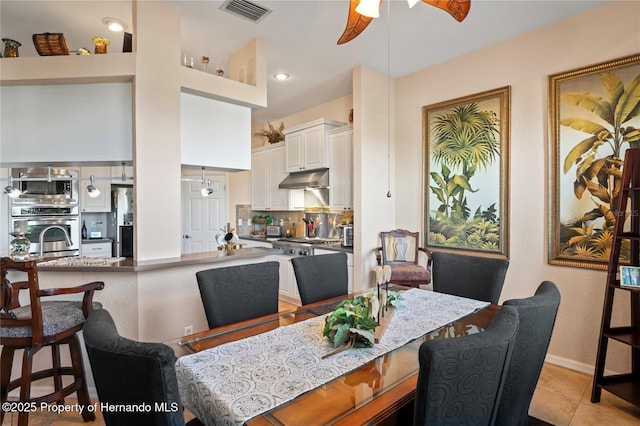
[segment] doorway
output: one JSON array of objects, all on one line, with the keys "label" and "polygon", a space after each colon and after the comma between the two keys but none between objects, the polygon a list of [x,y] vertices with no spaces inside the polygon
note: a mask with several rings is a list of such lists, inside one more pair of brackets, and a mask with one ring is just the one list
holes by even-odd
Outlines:
[{"label": "doorway", "polygon": [[[195,253],[209,251],[216,251],[218,244],[216,240],[216,235],[221,232],[221,228],[225,228],[228,220],[227,207],[227,174],[205,174],[205,178],[210,179],[213,193],[207,197],[203,197],[200,191],[203,186],[200,182],[182,182],[182,254]],[[200,180],[201,176],[186,176],[186,177]]]}]

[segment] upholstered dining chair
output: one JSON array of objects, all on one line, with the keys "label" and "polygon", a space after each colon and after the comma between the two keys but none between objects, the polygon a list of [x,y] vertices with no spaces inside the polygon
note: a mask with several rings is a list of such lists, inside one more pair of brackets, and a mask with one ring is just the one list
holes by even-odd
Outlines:
[{"label": "upholstered dining chair", "polygon": [[414,411],[414,425],[458,425],[463,424],[492,425],[495,420],[503,386],[515,342],[518,325],[518,313],[514,307],[505,307],[498,312],[489,327],[480,333],[449,339],[441,339],[430,340],[422,344],[419,350],[419,369]]},{"label": "upholstered dining chair", "polygon": [[[92,310],[100,308],[100,304],[92,301],[95,290],[101,290],[104,286],[104,282],[94,282],[75,287],[40,289],[36,261],[16,262],[6,257],[0,260],[0,344],[2,348],[0,359],[0,385],[1,403],[6,402],[10,391],[20,387],[19,402],[28,403],[57,402],[62,405],[66,396],[76,392],[79,404],[86,406],[91,404],[87,388],[80,344],[77,334],[82,329],[86,318]],[[45,347],[51,348],[52,358],[52,368],[33,372],[33,359],[36,353]],[[31,382],[51,377],[55,390],[49,394],[31,397]],[[23,350],[21,376],[12,382],[11,377],[14,354],[19,349]],[[61,366],[60,349],[61,345],[68,345],[71,357],[71,367]],[[51,300],[47,296],[83,294],[82,301]],[[29,410],[21,410],[18,415],[18,426],[28,425]],[[19,300],[20,290],[28,291],[30,304],[21,306]],[[95,413],[84,410],[81,418],[86,422],[95,420]],[[72,376],[72,382],[63,384],[63,376]],[[4,418],[5,409],[0,412],[0,424]]]},{"label": "upholstered dining chair", "polygon": [[204,308],[209,328],[217,327],[250,319],[269,314],[278,312],[279,282],[279,263],[274,261],[210,269],[197,272],[196,277]]},{"label": "upholstered dining chair", "polygon": [[295,257],[291,259],[292,264],[297,283],[302,305],[306,305],[331,298],[343,295],[346,297],[348,293],[348,282],[347,255],[343,253]]},{"label": "upholstered dining chair", "polygon": [[520,321],[509,369],[506,379],[498,412],[496,425],[515,426],[527,425],[529,420],[528,411],[543,365],[549,344],[561,298],[559,290],[553,282],[545,281],[539,285],[533,297],[504,301],[503,307],[512,307],[518,311]]},{"label": "upholstered dining chair", "polygon": [[[152,409],[138,411],[116,410],[102,410],[106,426],[136,426],[140,425],[169,426],[185,425],[185,421],[183,407],[181,403],[175,369],[176,356],[170,347],[161,343],[139,342],[120,336],[110,313],[104,309],[93,310],[86,321],[83,335],[100,403],[112,405],[137,406],[144,404]],[[198,419],[194,419],[187,424],[194,426],[202,424]]]},{"label": "upholstered dining chair", "polygon": [[444,252],[432,252],[433,291],[435,291],[497,304],[500,297],[509,263],[508,259],[503,259],[464,255]]},{"label": "upholstered dining chair", "polygon": [[381,241],[381,246],[375,249],[376,256],[378,265],[389,265],[391,268],[391,276],[390,283],[414,287],[418,287],[421,285],[428,285],[431,281],[431,254],[429,250],[420,246],[419,233],[401,229],[394,230],[380,233]]}]

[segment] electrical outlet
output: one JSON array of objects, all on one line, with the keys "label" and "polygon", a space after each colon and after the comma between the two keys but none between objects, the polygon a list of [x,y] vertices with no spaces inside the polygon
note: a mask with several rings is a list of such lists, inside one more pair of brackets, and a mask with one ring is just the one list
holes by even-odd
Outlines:
[{"label": "electrical outlet", "polygon": [[191,325],[184,327],[184,331],[183,335],[186,336],[192,334],[193,334],[193,326]]}]

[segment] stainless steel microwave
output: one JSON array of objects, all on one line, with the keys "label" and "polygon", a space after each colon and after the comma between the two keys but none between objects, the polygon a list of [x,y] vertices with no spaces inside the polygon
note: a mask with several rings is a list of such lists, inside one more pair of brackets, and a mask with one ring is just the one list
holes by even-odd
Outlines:
[{"label": "stainless steel microwave", "polygon": [[16,205],[21,204],[37,205],[48,204],[67,204],[77,205],[79,196],[78,187],[78,171],[69,169],[45,167],[34,167],[32,168],[15,168],[11,170],[11,175],[14,179],[13,183],[21,192],[20,196],[12,200],[12,204]]}]

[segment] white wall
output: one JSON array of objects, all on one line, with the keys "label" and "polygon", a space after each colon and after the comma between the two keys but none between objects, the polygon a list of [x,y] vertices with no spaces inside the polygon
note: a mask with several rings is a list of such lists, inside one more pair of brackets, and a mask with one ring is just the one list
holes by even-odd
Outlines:
[{"label": "white wall", "polygon": [[[548,265],[547,261],[549,192],[548,83],[549,75],[621,57],[640,52],[640,2],[619,1],[430,68],[397,80],[397,134],[395,225],[402,228],[421,229],[422,201],[422,106],[508,85],[512,88],[511,109],[510,228],[509,232],[511,261],[501,300],[531,296],[542,280],[553,280],[559,287],[563,298],[549,351],[550,359],[569,367],[591,373],[595,361],[605,285],[605,273],[601,271]],[[619,371],[627,369],[628,355],[618,350],[608,358],[607,368]],[[629,307],[618,305],[618,321],[629,318]],[[606,30],[596,31],[604,25]]]},{"label": "white wall", "polygon": [[231,169],[248,170],[251,166],[251,109],[246,106],[237,105],[203,96],[182,92],[180,98],[181,161],[183,166],[201,166],[222,169]]},{"label": "white wall", "polygon": [[96,84],[36,85],[28,86],[0,86],[1,112],[1,149],[3,163],[31,164],[38,162],[50,164],[83,161],[105,162],[110,161],[132,161],[132,125],[133,120],[132,105],[132,83],[102,83]]},{"label": "white wall", "polygon": [[179,257],[181,253],[181,206],[177,200],[181,200],[180,127],[180,81],[178,71],[180,67],[176,59],[180,57],[180,38],[174,35],[180,33],[180,16],[177,8],[168,2],[136,2],[137,54],[135,90],[135,149],[134,154],[136,198],[136,231],[137,260],[143,260]]}]

